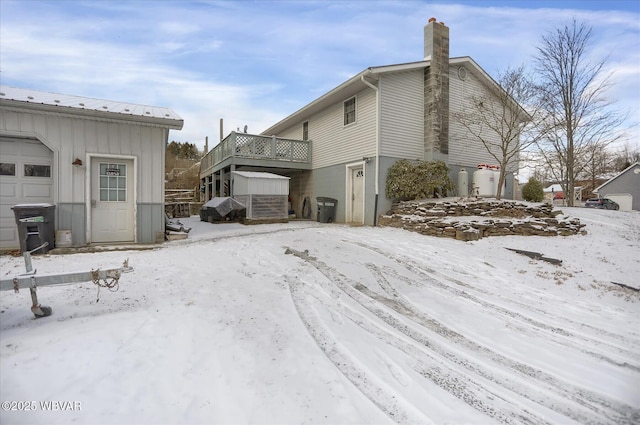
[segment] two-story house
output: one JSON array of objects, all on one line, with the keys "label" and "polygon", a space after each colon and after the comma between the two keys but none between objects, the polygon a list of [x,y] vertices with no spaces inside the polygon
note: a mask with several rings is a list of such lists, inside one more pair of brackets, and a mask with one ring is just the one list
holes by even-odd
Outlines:
[{"label": "two-story house", "polygon": [[[452,179],[456,182],[459,169],[466,168],[470,180],[478,164],[496,162],[482,143],[474,138],[450,116],[461,111],[473,94],[490,94],[503,89],[470,57],[449,58],[449,28],[432,18],[424,29],[424,59],[418,62],[372,67],[366,69],[256,136],[233,132],[203,159],[201,178],[207,197],[232,194],[233,170],[253,170],[268,171],[290,177],[290,196],[293,208],[298,216],[315,218],[315,197],[331,197],[337,200],[336,222],[375,225],[378,216],[390,208],[392,201],[385,197],[385,183],[388,169],[398,160],[442,160],[449,166]],[[514,198],[514,179],[519,164],[515,161],[507,166],[507,184],[503,193],[506,198]]]}]

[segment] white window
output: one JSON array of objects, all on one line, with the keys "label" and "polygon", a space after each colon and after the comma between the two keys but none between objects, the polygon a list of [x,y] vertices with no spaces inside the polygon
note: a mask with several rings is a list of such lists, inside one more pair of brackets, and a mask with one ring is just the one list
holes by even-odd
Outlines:
[{"label": "white window", "polygon": [[344,124],[345,126],[352,123],[356,122],[356,97],[354,96],[344,102]]},{"label": "white window", "polygon": [[24,177],[51,177],[51,166],[47,165],[40,165],[24,164]]},{"label": "white window", "polygon": [[302,140],[309,140],[309,123],[310,122],[306,121],[302,123]]},{"label": "white window", "polygon": [[14,163],[0,163],[0,175],[11,176],[15,176],[16,174],[16,168]]}]

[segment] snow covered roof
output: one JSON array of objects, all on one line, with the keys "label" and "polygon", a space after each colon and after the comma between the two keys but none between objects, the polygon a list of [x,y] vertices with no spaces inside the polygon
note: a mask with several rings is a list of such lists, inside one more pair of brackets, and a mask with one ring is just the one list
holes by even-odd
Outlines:
[{"label": "snow covered roof", "polygon": [[[544,189],[543,190],[544,193],[558,192],[562,192],[563,190],[561,185],[559,184],[554,184]],[[575,188],[574,186],[574,191],[582,190],[583,186],[576,186]]]},{"label": "snow covered roof", "polygon": [[563,190],[560,184],[554,184],[550,186],[544,189],[543,188],[543,192],[548,193],[553,191],[554,192],[562,192]]},{"label": "snow covered roof", "polygon": [[25,89],[0,85],[0,104],[5,105],[18,103],[22,106],[58,111],[63,110],[72,113],[89,113],[95,116],[107,114],[111,115],[116,114],[123,118],[135,121],[146,122],[154,122],[175,129],[182,129],[184,123],[181,117],[169,108],[144,105],[106,100]]}]

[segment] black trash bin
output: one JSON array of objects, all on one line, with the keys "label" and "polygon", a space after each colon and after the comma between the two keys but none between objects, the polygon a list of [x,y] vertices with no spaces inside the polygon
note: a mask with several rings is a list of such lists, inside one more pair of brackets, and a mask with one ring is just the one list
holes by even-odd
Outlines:
[{"label": "black trash bin", "polygon": [[38,204],[20,204],[12,207],[18,229],[18,234],[21,252],[31,251],[48,241],[47,246],[33,254],[45,253],[54,248],[55,236],[55,205],[44,203]]},{"label": "black trash bin", "polygon": [[323,223],[329,223],[334,222],[336,209],[337,200],[332,198],[324,197],[317,197],[316,199],[318,204],[317,221]]}]

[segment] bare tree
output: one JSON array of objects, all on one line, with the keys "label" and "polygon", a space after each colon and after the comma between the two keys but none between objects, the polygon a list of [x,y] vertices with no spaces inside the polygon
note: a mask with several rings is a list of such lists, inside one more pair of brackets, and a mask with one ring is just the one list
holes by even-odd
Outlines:
[{"label": "bare tree", "polygon": [[599,185],[599,178],[600,178],[613,170],[614,166],[614,155],[610,149],[602,148],[597,144],[595,144],[586,148],[586,152],[588,159],[585,163],[582,172],[579,177],[582,180],[587,181],[584,183],[583,192],[586,188],[590,195],[594,189]]},{"label": "bare tree", "polygon": [[613,172],[620,172],[624,170],[633,164],[640,161],[640,148],[630,146],[628,142],[622,146],[622,148],[613,154]]},{"label": "bare tree", "polygon": [[473,95],[468,98],[462,111],[453,114],[453,118],[462,125],[473,138],[479,140],[490,154],[497,162],[500,167],[499,181],[496,197],[501,198],[507,171],[510,165],[517,165],[521,152],[529,147],[537,141],[539,134],[528,124],[538,119],[540,109],[534,102],[537,97],[536,87],[526,73],[524,66],[516,68],[509,68],[497,76],[497,85],[488,92],[478,95]]},{"label": "bare tree", "polygon": [[592,61],[589,56],[591,29],[573,20],[572,24],[543,36],[535,60],[537,74],[540,80],[540,100],[547,112],[541,131],[544,136],[538,143],[542,157],[555,180],[561,184],[569,206],[574,206],[574,192],[575,182],[589,164],[593,164],[598,154],[610,144],[621,139],[623,135],[619,130],[624,121],[624,117],[611,108],[612,102],[604,96],[610,85],[610,75],[604,75],[603,70],[605,60]]}]

